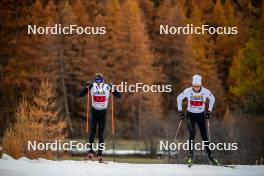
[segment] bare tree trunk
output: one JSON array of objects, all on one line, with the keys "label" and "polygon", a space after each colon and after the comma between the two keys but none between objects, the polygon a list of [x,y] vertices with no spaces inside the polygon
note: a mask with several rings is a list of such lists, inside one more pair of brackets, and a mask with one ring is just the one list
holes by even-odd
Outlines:
[{"label": "bare tree trunk", "polygon": [[64,64],[64,60],[62,50],[62,43],[60,43],[60,64],[61,68],[60,70],[61,82],[62,86],[63,98],[65,111],[66,117],[66,119],[69,125],[71,133],[72,131],[73,133],[73,129],[72,122],[70,116],[69,108],[68,103],[67,96],[67,92],[65,84],[65,75]]},{"label": "bare tree trunk", "polygon": [[139,141],[141,139],[142,135],[142,130],[141,117],[142,113],[141,115],[142,110],[141,99],[140,95],[138,98],[138,135]]}]

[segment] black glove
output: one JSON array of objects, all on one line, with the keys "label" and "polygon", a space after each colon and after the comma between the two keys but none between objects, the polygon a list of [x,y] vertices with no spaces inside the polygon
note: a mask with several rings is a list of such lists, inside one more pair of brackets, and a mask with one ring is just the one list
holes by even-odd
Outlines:
[{"label": "black glove", "polygon": [[206,119],[210,119],[211,114],[210,111],[206,111],[205,115]]},{"label": "black glove", "polygon": [[85,84],[85,85],[88,89],[91,84],[91,81],[87,81]]},{"label": "black glove", "polygon": [[180,118],[182,121],[185,117],[185,115],[184,115],[183,111],[179,111]]},{"label": "black glove", "polygon": [[112,91],[112,88],[113,84],[112,83],[108,83],[108,90],[111,91]]}]

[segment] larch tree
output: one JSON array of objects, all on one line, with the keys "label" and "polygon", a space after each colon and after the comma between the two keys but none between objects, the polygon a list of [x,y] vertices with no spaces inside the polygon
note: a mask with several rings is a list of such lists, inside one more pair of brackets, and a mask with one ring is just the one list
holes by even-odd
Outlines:
[{"label": "larch tree", "polygon": [[[99,43],[100,55],[100,59],[102,59],[105,64],[105,68],[102,64],[102,68],[98,68],[101,70],[105,69],[105,71],[107,74],[108,79],[109,79],[115,82],[113,83],[118,83],[125,79],[127,81],[122,74],[119,70],[121,69],[126,62],[126,54],[124,48],[126,44],[124,41],[124,32],[122,31],[125,26],[122,22],[124,21],[123,19],[123,15],[121,11],[120,2],[117,0],[111,0],[107,3],[106,12],[106,16],[102,19],[101,17],[101,21],[105,24],[107,32],[102,39],[100,39]],[[98,17],[97,20],[99,20]]]},{"label": "larch tree", "polygon": [[44,59],[44,54],[41,50],[44,44],[43,36],[36,34],[29,34],[27,29],[28,25],[44,25],[43,10],[42,3],[38,0],[35,3],[31,2],[17,2],[13,5],[7,5],[7,9],[5,10],[7,17],[5,22],[6,26],[10,32],[2,35],[6,35],[2,39],[8,39],[5,44],[7,46],[0,48],[3,52],[5,58],[5,62],[2,62],[1,73],[2,73],[1,80],[2,85],[9,88],[4,90],[5,99],[4,97],[5,103],[10,109],[8,113],[9,117],[12,117],[14,114],[14,109],[16,109],[19,101],[18,97],[20,97],[23,95],[26,97],[30,95],[33,91],[37,90],[37,84],[46,76],[44,63],[48,60]]},{"label": "larch tree", "polygon": [[253,20],[254,28],[250,30],[250,38],[245,47],[241,48],[238,54],[235,58],[230,69],[230,75],[229,79],[230,87],[230,92],[233,98],[233,103],[243,111],[247,113],[258,114],[263,114],[263,108],[264,110],[263,104],[264,96],[263,98],[264,92],[264,83],[263,85],[264,79],[263,73],[264,59],[264,51],[262,45],[264,38],[263,32],[264,28],[264,18],[262,18],[257,21]]},{"label": "larch tree", "polygon": [[[14,120],[14,116],[15,110],[19,102],[17,97],[20,95],[20,90],[18,93],[18,87],[16,83],[12,81],[8,75],[16,69],[10,66],[10,63],[16,53],[12,50],[16,47],[16,42],[14,39],[16,36],[16,21],[13,19],[16,19],[16,4],[11,4],[7,1],[1,1],[0,6],[5,8],[1,9],[0,18],[1,23],[0,38],[1,38],[0,45],[0,83],[1,81],[0,88],[0,93],[1,97],[0,102],[1,107],[0,114],[1,112],[0,121],[0,132],[0,136],[3,136],[4,130],[9,123]],[[15,92],[18,94],[14,95],[14,93]]]},{"label": "larch tree", "polygon": [[[231,0],[225,1],[224,5],[222,5],[220,0],[218,0],[215,5],[214,8],[211,19],[214,19],[210,22],[215,26],[220,27],[222,26],[227,27],[237,27],[238,33],[239,34],[233,35],[218,35],[215,37],[213,49],[214,51],[214,55],[216,60],[217,68],[221,81],[222,81],[225,92],[227,92],[228,88],[227,77],[228,79],[229,70],[230,64],[231,66],[233,56],[235,55],[237,50],[241,47],[242,43],[241,39],[243,38],[242,35],[243,34],[242,30],[243,30],[240,26],[239,22],[240,22],[239,18],[235,16],[234,11],[234,9]],[[232,30],[228,29],[227,31],[228,33]]]},{"label": "larch tree", "polygon": [[[100,72],[105,69],[104,64],[99,52],[98,44],[103,36],[98,34],[94,35],[88,35],[84,34],[76,36],[76,40],[78,40],[78,44],[77,46],[78,50],[78,54],[75,58],[71,64],[71,75],[74,76],[74,85],[72,89],[71,97],[72,95],[71,101],[73,101],[72,113],[76,117],[80,117],[78,124],[82,130],[84,125],[83,120],[85,118],[80,118],[85,116],[85,110],[86,106],[85,99],[76,98],[76,96],[83,87],[82,87],[81,83],[85,81],[92,80],[95,73]],[[72,7],[75,17],[76,15],[76,20],[77,24],[83,27],[99,27],[96,29],[91,29],[92,31],[96,32],[100,31],[98,29],[103,25],[96,21],[98,20],[93,21],[85,9],[84,6],[85,3],[81,0],[77,0]]]},{"label": "larch tree", "polygon": [[[3,139],[3,148],[4,152],[8,154],[17,159],[23,156],[24,156],[26,149],[26,141],[31,139],[30,138],[32,132],[35,133],[31,128],[32,123],[32,119],[30,119],[30,105],[27,100],[23,99],[20,102],[15,115],[15,123],[10,127],[6,130]],[[39,131],[38,131],[38,132],[42,133]]]},{"label": "larch tree", "polygon": [[[215,107],[216,111],[216,114],[221,116],[225,111],[227,104],[226,99],[226,95],[225,93],[221,82],[219,76],[216,66],[216,61],[214,55],[214,53],[212,49],[213,43],[209,34],[205,34],[203,35],[192,35],[190,40],[192,41],[188,44],[191,46],[190,54],[191,53],[190,57],[191,57],[197,61],[198,61],[197,74],[200,74],[203,78],[203,85],[210,90],[215,95],[216,99]],[[188,20],[195,25],[199,26],[205,23],[203,14],[199,8],[197,7],[199,6],[194,6],[190,19]]]},{"label": "larch tree", "polygon": [[[172,85],[173,89],[172,92],[166,94],[165,99],[166,104],[164,105],[168,108],[175,108],[176,105],[175,98],[188,84],[191,77],[195,71],[195,61],[189,54],[188,48],[190,49],[188,45],[186,35],[182,34],[174,34],[176,35],[168,34],[158,34],[161,32],[157,30],[155,41],[155,48],[159,55],[159,63],[162,67],[166,78],[164,83]],[[184,26],[187,22],[186,12],[184,5],[182,1],[164,1],[161,5],[158,12],[158,17],[156,20],[156,29],[160,29],[160,25],[168,25],[169,27],[176,26]]]},{"label": "larch tree", "polygon": [[[60,35],[59,42],[59,54],[58,59],[59,57],[60,73],[60,77],[59,75],[61,85],[60,87],[61,89],[60,94],[63,98],[62,99],[62,103],[64,104],[63,108],[62,108],[70,128],[71,133],[75,132],[74,131],[72,120],[71,116],[74,114],[70,111],[74,109],[74,104],[73,96],[75,92],[74,91],[76,75],[74,73],[73,66],[77,65],[75,63],[75,59],[76,60],[78,61],[79,57],[78,53],[79,55],[78,39],[77,34],[70,34],[68,35]],[[58,14],[58,22],[63,26],[68,26],[72,24],[75,24],[76,20],[76,17],[70,4],[68,1],[64,1],[66,2],[61,2],[58,6],[59,11]]]},{"label": "larch tree", "polygon": [[9,153],[12,157],[18,158],[24,156],[35,159],[35,158],[44,157],[49,158],[53,157],[55,153],[48,151],[33,150],[28,148],[28,142],[32,142],[36,141],[37,143],[42,142],[52,142],[55,140],[59,140],[63,141],[66,134],[65,133],[66,124],[60,116],[59,111],[56,102],[56,94],[54,89],[52,85],[47,81],[42,81],[38,91],[34,97],[32,103],[24,99],[21,101],[16,113],[16,121],[14,125],[7,129],[5,135],[3,139],[5,152]]},{"label": "larch tree", "polygon": [[56,96],[55,86],[47,80],[45,80],[41,82],[38,92],[33,96],[32,108],[31,106],[30,112],[31,118],[33,118],[36,123],[41,123],[43,128],[41,129],[44,133],[42,137],[42,141],[44,138],[44,141],[48,142],[56,140],[64,140],[65,135],[66,124],[60,113],[60,109],[57,103],[56,99],[57,95]]},{"label": "larch tree", "polygon": [[[124,17],[123,26],[131,26],[128,28],[123,28],[123,32],[125,33],[124,44],[124,57],[127,63],[122,63],[123,71],[129,72],[129,74],[124,74],[123,79],[128,80],[128,83],[134,84],[138,82],[141,82],[148,85],[157,84],[159,83],[159,80],[163,79],[162,73],[160,67],[156,67],[155,65],[157,58],[153,52],[150,48],[150,43],[139,9],[137,2],[127,1],[123,5],[123,11]],[[122,104],[125,109],[126,107],[126,115],[131,118],[135,120],[139,127],[138,132],[139,136],[141,136],[141,119],[145,116],[152,116],[153,118],[157,118],[161,117],[162,111],[161,105],[162,101],[160,93],[143,93],[142,91],[137,93],[128,93],[123,97],[127,100]]]}]

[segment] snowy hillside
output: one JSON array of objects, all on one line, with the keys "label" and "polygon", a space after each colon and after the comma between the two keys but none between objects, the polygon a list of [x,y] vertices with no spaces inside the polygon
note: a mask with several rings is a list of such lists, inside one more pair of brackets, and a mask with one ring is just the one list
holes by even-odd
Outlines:
[{"label": "snowy hillside", "polygon": [[191,168],[189,168],[185,165],[179,164],[138,164],[118,163],[100,164],[96,162],[88,161],[89,162],[81,161],[72,161],[68,160],[62,161],[52,161],[43,159],[35,160],[30,160],[25,157],[15,160],[8,156],[4,154],[0,162],[0,176],[67,176],[134,176],[192,176],[233,176],[264,176],[264,166],[247,166],[241,165],[236,167],[236,169],[229,168],[216,166],[200,165],[195,165]]}]

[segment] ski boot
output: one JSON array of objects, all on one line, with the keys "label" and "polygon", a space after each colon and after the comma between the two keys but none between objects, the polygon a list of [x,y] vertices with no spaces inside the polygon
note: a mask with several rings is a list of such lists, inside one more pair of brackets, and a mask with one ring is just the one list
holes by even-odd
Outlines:
[{"label": "ski boot", "polygon": [[85,158],[85,160],[91,160],[92,161],[93,160],[94,152],[91,151],[90,150]]},{"label": "ski boot", "polygon": [[211,155],[208,155],[208,158],[211,164],[215,166],[219,166],[220,164],[218,160],[214,159],[215,158]]},{"label": "ski boot", "polygon": [[191,167],[193,163],[193,155],[190,154],[188,159],[187,162],[188,167]]},{"label": "ski boot", "polygon": [[108,162],[104,161],[102,155],[97,155],[98,162],[101,163],[108,164]]}]

